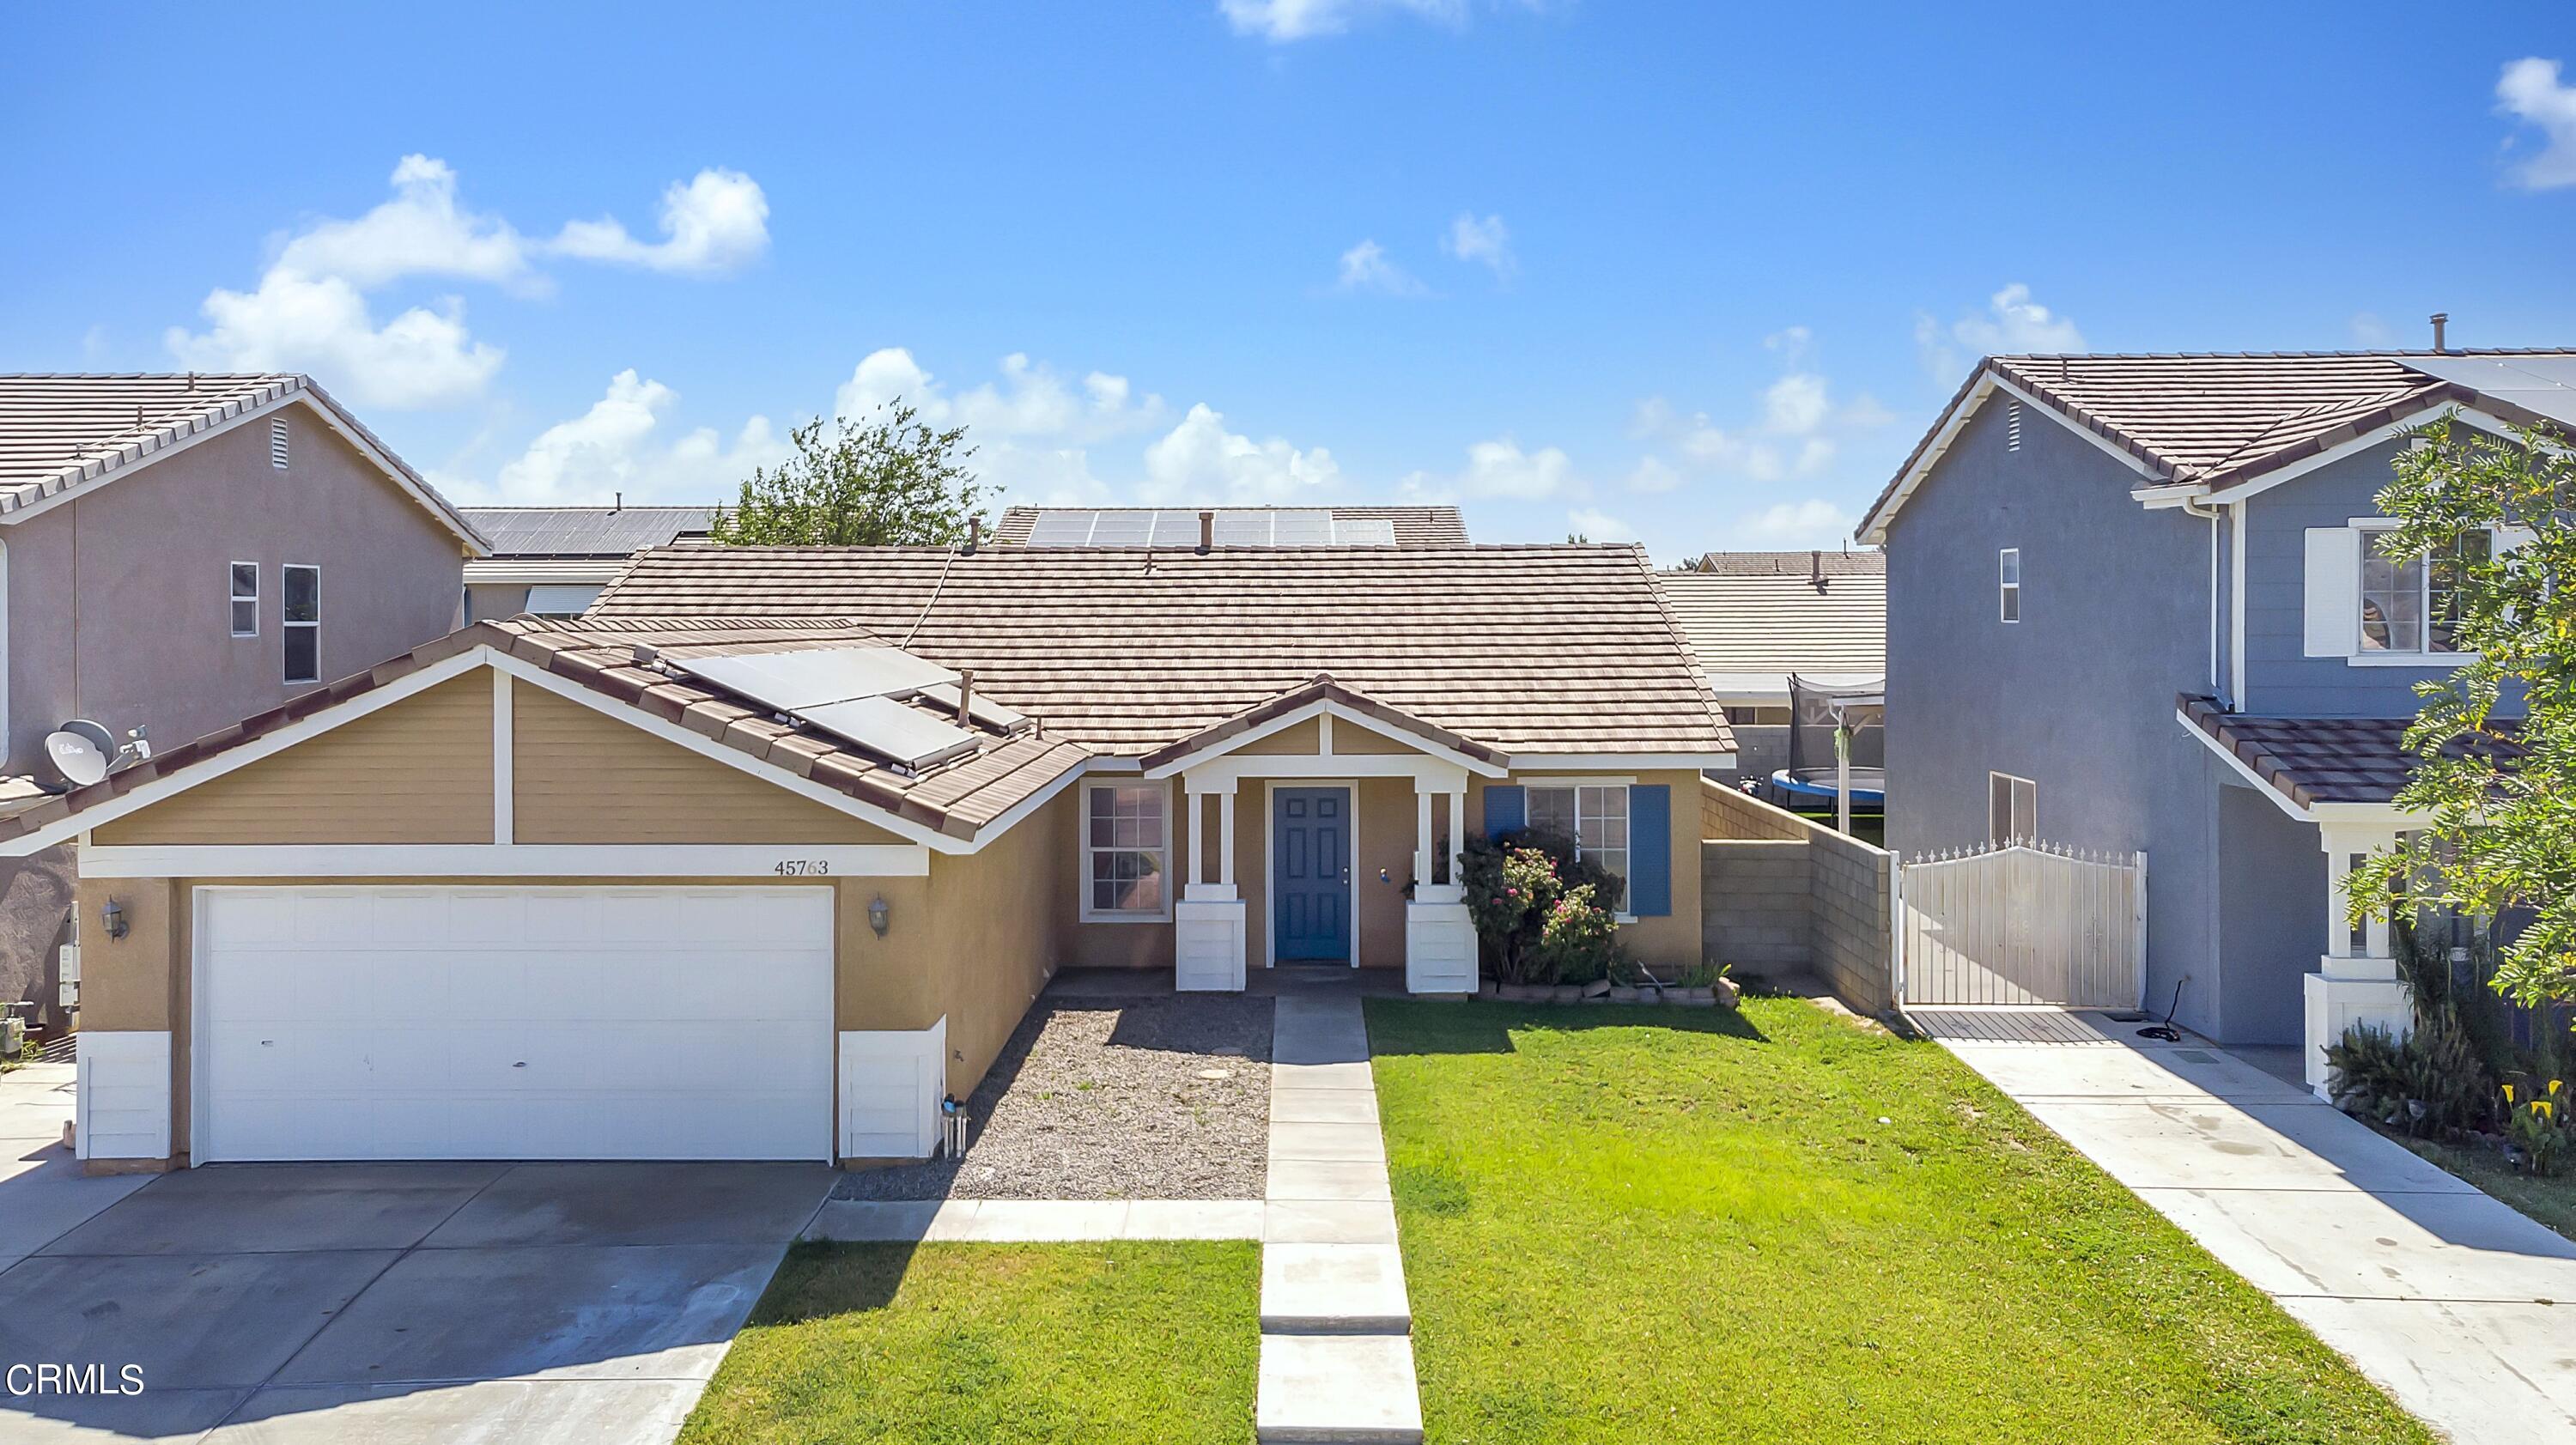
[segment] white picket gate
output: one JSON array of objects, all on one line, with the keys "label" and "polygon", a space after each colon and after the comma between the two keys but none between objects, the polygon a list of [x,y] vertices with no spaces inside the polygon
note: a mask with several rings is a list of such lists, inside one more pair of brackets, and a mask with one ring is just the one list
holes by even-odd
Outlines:
[{"label": "white picket gate", "polygon": [[2146,855],[2093,854],[2046,843],[2019,841],[1933,854],[1900,864],[1896,989],[1898,1005],[2053,1005],[2078,1008],[2133,1009],[2142,1006],[2146,963]]}]

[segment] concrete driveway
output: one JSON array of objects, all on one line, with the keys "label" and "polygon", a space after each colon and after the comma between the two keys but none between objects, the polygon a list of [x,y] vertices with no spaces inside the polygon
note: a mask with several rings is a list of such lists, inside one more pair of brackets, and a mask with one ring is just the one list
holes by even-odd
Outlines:
[{"label": "concrete driveway", "polygon": [[2346,1357],[2405,1407],[2461,1445],[2512,1445],[2576,1438],[2576,1356],[2564,1344],[2576,1330],[2576,1245],[2259,1067],[2187,1035],[2181,1045],[2151,1043],[2097,1014],[2064,1014],[2039,1033],[2069,1042],[1998,1041],[1993,1028],[1931,1028],[1956,1054]]},{"label": "concrete driveway", "polygon": [[[0,1137],[0,1363],[137,1366],[145,1388],[133,1395],[0,1393],[0,1440],[108,1439],[287,1445],[297,1442],[656,1442],[674,1436],[782,1255],[828,1193],[833,1173],[818,1164],[574,1164],[232,1165],[146,1178],[86,1180],[58,1143]],[[34,1081],[0,1079],[0,1129]]]}]

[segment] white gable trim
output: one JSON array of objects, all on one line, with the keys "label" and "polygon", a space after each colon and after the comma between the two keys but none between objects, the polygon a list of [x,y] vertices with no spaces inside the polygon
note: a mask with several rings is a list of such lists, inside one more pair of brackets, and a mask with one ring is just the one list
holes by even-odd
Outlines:
[{"label": "white gable trim", "polygon": [[[1320,753],[1314,756],[1334,757],[1330,727],[1335,719],[1408,746],[1425,755],[1488,778],[1504,777],[1509,770],[1509,761],[1497,763],[1477,758],[1421,735],[1392,720],[1378,718],[1328,698],[1319,698],[1238,734],[1145,771],[1147,779],[1168,778],[1291,728],[1310,719],[1320,718]],[[1290,755],[1256,755],[1266,759]]]},{"label": "white gable trim", "polygon": [[40,500],[0,513],[0,527],[18,524],[89,493],[92,489],[291,406],[302,406],[350,445],[458,538],[470,558],[490,556],[489,546],[457,512],[358,427],[299,379],[278,397],[204,425],[182,437],[162,442],[148,452],[128,460],[112,460],[94,475],[70,483]]},{"label": "white gable trim", "polygon": [[[798,775],[481,644],[262,736],[18,837],[0,840],[0,857],[27,856],[263,759],[482,667],[567,699],[729,767],[946,855],[971,855],[1069,786],[1087,768],[1077,767],[977,830],[973,840],[956,838]],[[508,775],[496,758],[496,782]]]},{"label": "white gable trim", "polygon": [[1967,395],[1954,404],[1937,425],[1933,438],[1888,495],[1865,517],[1857,531],[1857,540],[1870,545],[1885,545],[1887,525],[1943,457],[1988,398],[1997,391],[2020,401],[2035,414],[2051,419],[2150,481],[2161,480],[2165,475],[2143,459],[2019,385],[1997,374],[1990,364],[1983,364]]}]

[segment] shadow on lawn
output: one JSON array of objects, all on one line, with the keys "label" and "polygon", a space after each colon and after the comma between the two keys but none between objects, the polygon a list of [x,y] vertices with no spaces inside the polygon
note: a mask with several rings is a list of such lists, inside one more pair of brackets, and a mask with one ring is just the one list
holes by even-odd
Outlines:
[{"label": "shadow on lawn", "polygon": [[[1605,1028],[1660,1028],[1668,1031],[1714,1034],[1753,1043],[1769,1043],[1769,1037],[1737,1010],[1625,1004],[1573,1005],[1505,1003],[1479,999],[1437,1002],[1373,998],[1365,1001],[1372,1051],[1377,1056],[1515,1053],[1514,1034],[1534,1032],[1574,1032]],[[1385,1027],[1400,1019],[1400,1028]]]},{"label": "shadow on lawn", "polygon": [[745,1322],[747,1327],[789,1325],[882,1309],[892,1305],[919,1245],[914,1242],[843,1242],[799,1241],[791,1245],[763,1295]]}]

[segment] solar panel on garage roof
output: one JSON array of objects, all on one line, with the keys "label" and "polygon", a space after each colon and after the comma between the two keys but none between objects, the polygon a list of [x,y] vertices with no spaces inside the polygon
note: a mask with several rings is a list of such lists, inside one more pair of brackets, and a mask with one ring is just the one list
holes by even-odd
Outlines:
[{"label": "solar panel on garage roof", "polygon": [[[1028,721],[1026,715],[990,699],[979,692],[970,703],[970,715],[972,719],[1005,731],[1013,730]],[[958,684],[944,683],[923,688],[920,695],[954,711],[959,701],[960,691]]]},{"label": "solar panel on garage roof", "polygon": [[791,714],[854,745],[909,767],[919,767],[974,747],[976,735],[896,699],[946,685],[948,706],[954,708],[959,674],[897,648],[878,646],[833,646],[673,661],[681,670],[780,713]]},{"label": "solar panel on garage roof", "polygon": [[807,723],[911,767],[926,766],[975,747],[976,735],[890,697],[870,696],[799,709],[797,714]]}]

